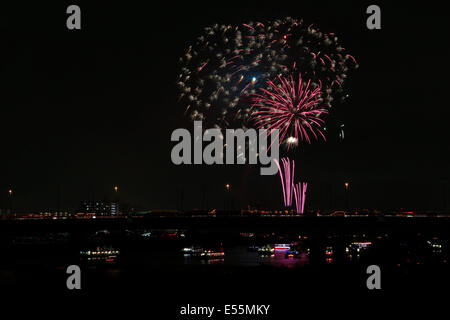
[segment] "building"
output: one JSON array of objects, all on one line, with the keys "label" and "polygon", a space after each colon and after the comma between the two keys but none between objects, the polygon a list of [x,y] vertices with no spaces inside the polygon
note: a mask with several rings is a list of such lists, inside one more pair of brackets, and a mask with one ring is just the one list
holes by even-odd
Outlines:
[{"label": "building", "polygon": [[116,216],[120,214],[119,206],[119,202],[99,201],[82,201],[81,206],[79,211],[80,213],[89,214],[97,216]]}]

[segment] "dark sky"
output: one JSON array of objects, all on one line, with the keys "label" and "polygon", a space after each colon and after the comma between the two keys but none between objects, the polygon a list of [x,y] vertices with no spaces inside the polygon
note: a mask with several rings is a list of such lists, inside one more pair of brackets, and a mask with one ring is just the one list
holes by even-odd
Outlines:
[{"label": "dark sky", "polygon": [[[414,5],[409,2],[395,5],[375,1],[382,9],[382,30],[372,31],[366,28],[366,7],[374,2],[360,1],[229,2],[225,1],[184,1],[183,5],[168,1],[161,5],[126,2],[97,4],[73,2],[39,4],[29,1],[14,5],[2,5],[0,12],[1,63],[0,68],[1,147],[0,186],[4,199],[10,186],[14,189],[14,206],[18,211],[53,209],[57,207],[57,189],[61,190],[62,206],[69,209],[78,207],[79,202],[87,197],[90,189],[92,197],[102,199],[111,195],[113,185],[119,185],[121,199],[140,208],[176,208],[176,192],[184,191],[184,208],[223,207],[224,183],[231,183],[236,207],[250,204],[273,208],[281,205],[281,191],[278,176],[260,176],[258,166],[174,166],[170,160],[170,133],[183,123],[174,83],[178,72],[177,60],[189,43],[202,32],[202,28],[213,23],[237,23],[290,16],[304,19],[326,32],[335,32],[348,51],[356,57],[360,65],[347,84],[350,97],[342,113],[346,127],[346,138],[342,143],[334,140],[299,149],[296,153],[298,179],[307,180],[311,186],[306,208],[343,207],[343,181],[351,181],[350,205],[355,207],[441,209],[450,207],[449,185],[448,120],[450,115],[448,101],[449,28],[446,12],[441,4]],[[82,31],[69,31],[66,27],[66,6],[79,3],[82,11]]]}]

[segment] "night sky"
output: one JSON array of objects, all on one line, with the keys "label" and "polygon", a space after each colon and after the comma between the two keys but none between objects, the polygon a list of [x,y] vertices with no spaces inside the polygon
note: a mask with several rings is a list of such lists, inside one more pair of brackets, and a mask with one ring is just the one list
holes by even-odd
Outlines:
[{"label": "night sky", "polygon": [[[278,176],[259,176],[259,166],[174,166],[170,159],[170,134],[175,128],[186,125],[182,118],[183,106],[178,103],[175,82],[179,69],[178,58],[204,27],[214,23],[239,23],[290,16],[304,19],[326,32],[336,32],[347,50],[357,58],[360,68],[351,74],[347,87],[350,97],[341,112],[345,122],[345,140],[341,142],[331,136],[328,141],[301,148],[296,152],[297,176],[310,183],[306,209],[343,208],[344,181],[350,181],[350,206],[361,208],[448,209],[450,205],[449,172],[450,167],[448,118],[450,114],[448,101],[449,27],[447,15],[442,5],[414,5],[409,2],[395,6],[389,3],[360,1],[329,1],[262,2],[196,1],[195,5],[169,2],[165,5],[104,2],[100,4],[73,2],[38,4],[31,2],[2,6],[0,14],[1,62],[0,69],[1,147],[0,184],[5,208],[8,188],[14,188],[14,208],[19,211],[54,210],[57,206],[59,188],[62,208],[74,209],[86,198],[104,199],[111,196],[114,184],[120,186],[120,201],[132,203],[136,208],[160,209],[177,207],[177,194],[184,194],[184,208],[224,207],[224,184],[230,182],[236,207],[245,207],[249,204],[269,208],[281,207],[281,190]],[[82,30],[73,32],[66,28],[66,6],[77,3],[82,9]],[[382,30],[366,29],[366,7],[377,3],[382,9]]]}]

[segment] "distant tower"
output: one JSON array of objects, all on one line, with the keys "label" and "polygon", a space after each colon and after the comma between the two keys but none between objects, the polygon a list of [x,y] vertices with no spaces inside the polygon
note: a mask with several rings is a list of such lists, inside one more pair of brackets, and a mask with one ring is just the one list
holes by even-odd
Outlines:
[{"label": "distant tower", "polygon": [[119,190],[118,186],[114,186],[113,191],[114,189],[114,193],[113,200],[115,202],[119,202]]},{"label": "distant tower", "polygon": [[115,215],[113,216],[119,215],[120,209],[120,204],[119,206],[120,201],[119,196],[119,188],[116,184],[113,188],[114,191],[113,200],[111,203],[111,215]]}]

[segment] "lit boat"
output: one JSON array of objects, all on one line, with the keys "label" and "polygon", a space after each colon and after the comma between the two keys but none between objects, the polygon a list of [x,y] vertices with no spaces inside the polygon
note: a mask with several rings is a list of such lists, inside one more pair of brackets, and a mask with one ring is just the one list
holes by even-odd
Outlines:
[{"label": "lit boat", "polygon": [[258,249],[258,253],[262,255],[272,255],[274,251],[274,247],[273,249],[272,246],[269,245],[265,245],[259,248]]},{"label": "lit boat", "polygon": [[210,259],[214,259],[223,258],[225,254],[223,250],[221,249],[216,250],[204,249],[200,247],[187,247],[182,249],[182,251],[185,257],[196,257]]},{"label": "lit boat", "polygon": [[274,246],[274,250],[277,252],[283,252],[287,251],[291,249],[291,244],[275,244]]},{"label": "lit boat", "polygon": [[98,247],[94,250],[92,250],[80,251],[80,255],[83,260],[92,261],[99,261],[112,262],[116,261],[120,253],[120,251],[115,249],[109,248],[104,248]]},{"label": "lit boat", "polygon": [[286,250],[285,253],[285,257],[286,259],[293,258],[297,258],[299,256],[299,252],[296,250],[289,249],[291,250]]}]

